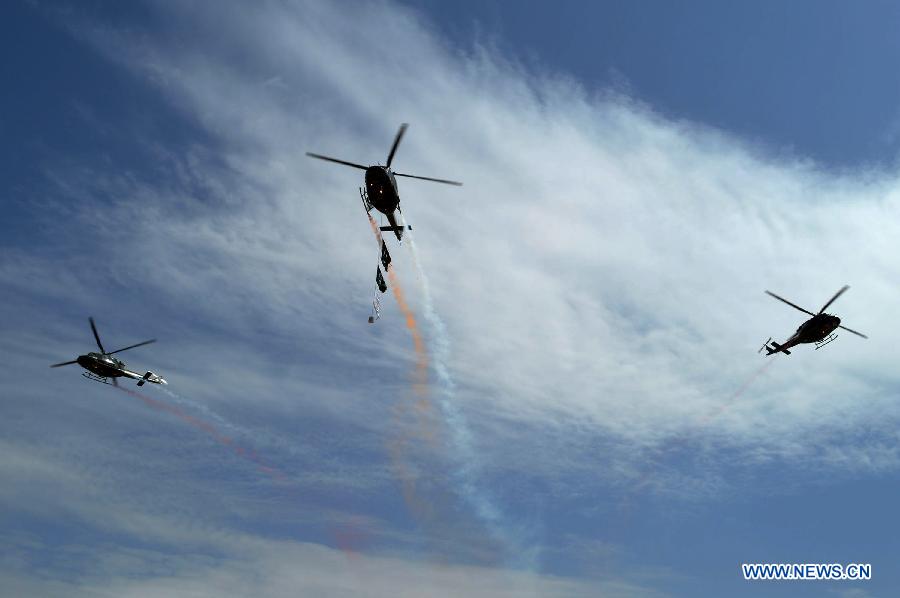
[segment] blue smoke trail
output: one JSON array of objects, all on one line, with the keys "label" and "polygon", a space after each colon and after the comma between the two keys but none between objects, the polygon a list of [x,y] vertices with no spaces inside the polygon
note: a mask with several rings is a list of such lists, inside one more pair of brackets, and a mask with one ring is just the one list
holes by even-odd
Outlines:
[{"label": "blue smoke trail", "polygon": [[508,532],[504,514],[490,495],[479,486],[479,455],[474,446],[473,438],[465,417],[455,403],[456,385],[447,366],[449,351],[449,337],[444,324],[434,307],[427,278],[421,265],[412,234],[408,231],[407,242],[423,296],[423,308],[424,316],[431,330],[428,341],[431,346],[432,362],[438,382],[437,396],[439,405],[451,434],[451,438],[457,453],[457,470],[455,476],[462,496],[496,539],[517,556],[517,565],[532,569],[537,556],[536,549],[523,550],[521,541]]}]

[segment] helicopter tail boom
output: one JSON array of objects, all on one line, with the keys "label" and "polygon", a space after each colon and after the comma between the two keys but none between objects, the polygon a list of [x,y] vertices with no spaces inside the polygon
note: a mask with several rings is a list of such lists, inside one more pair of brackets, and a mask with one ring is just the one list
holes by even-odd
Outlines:
[{"label": "helicopter tail boom", "polygon": [[767,355],[771,355],[781,351],[787,355],[790,355],[790,351],[779,344],[773,341],[772,342],[772,348],[766,346]]},{"label": "helicopter tail boom", "polygon": [[137,382],[137,386],[142,386],[148,381],[152,383],[166,385],[167,383],[161,376],[157,375],[150,371],[147,371],[144,375],[140,377],[139,381]]},{"label": "helicopter tail boom", "polygon": [[[770,336],[769,338],[758,351],[760,354],[765,348],[767,356],[780,352],[790,355],[790,351],[783,346],[785,345],[781,345],[776,342],[775,343]],[[770,341],[772,346],[769,346]]]},{"label": "helicopter tail boom", "polygon": [[402,237],[403,231],[407,229],[412,230],[411,226],[398,224],[397,219],[394,213],[392,213],[387,215],[389,225],[381,226],[379,227],[381,231],[386,231],[393,232],[399,241],[402,243]]}]

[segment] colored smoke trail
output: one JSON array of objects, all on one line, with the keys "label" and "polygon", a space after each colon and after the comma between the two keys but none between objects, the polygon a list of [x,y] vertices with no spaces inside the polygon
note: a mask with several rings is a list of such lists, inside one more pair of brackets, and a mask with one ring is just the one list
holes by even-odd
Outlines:
[{"label": "colored smoke trail", "polygon": [[[431,342],[433,365],[438,381],[438,402],[451,435],[456,452],[456,479],[459,492],[493,536],[530,567],[537,556],[522,549],[521,542],[513,540],[507,530],[503,513],[492,498],[479,485],[480,456],[474,445],[473,438],[464,415],[455,404],[456,385],[447,365],[449,352],[449,337],[444,324],[434,307],[427,277],[421,265],[411,231],[408,237],[408,245],[422,293],[424,316],[432,331]],[[401,225],[405,224],[401,217]]]},{"label": "colored smoke trail", "polygon": [[[701,430],[726,411],[746,392],[755,381],[759,379],[774,362],[774,359],[767,359],[764,364],[757,368],[733,394],[728,397],[722,404],[715,407],[695,420],[697,430]],[[632,498],[645,487],[649,485],[654,473],[658,468],[651,463],[634,485],[632,490],[625,498],[620,508],[625,514],[619,521],[625,522],[632,511]],[[668,451],[686,446],[695,436],[686,432],[677,436],[668,443]]]},{"label": "colored smoke trail", "polygon": [[[430,405],[427,399],[428,393],[428,356],[426,346],[419,330],[415,316],[408,304],[394,268],[388,265],[387,272],[393,294],[412,337],[416,359],[415,371],[412,378],[414,392],[417,398],[414,413],[416,434],[411,434],[403,425],[402,421],[410,411],[407,405],[402,405],[393,410],[394,419],[402,431],[398,437],[392,438],[388,445],[395,476],[399,479],[404,502],[417,519],[432,524],[436,522],[434,501],[425,499],[418,494],[417,481],[420,477],[407,456],[414,451],[415,440],[424,439],[433,440],[434,435],[429,426],[427,415]],[[379,227],[370,214],[366,214],[380,250],[383,245],[383,240]]]},{"label": "colored smoke trail", "polygon": [[225,428],[231,433],[237,435],[250,435],[247,430],[235,425],[228,421],[203,403],[189,400],[172,391],[168,386],[159,386],[153,388],[165,394],[174,401],[179,404],[188,406],[201,412],[208,419],[214,420],[216,425],[219,429]]},{"label": "colored smoke trail", "polygon": [[343,552],[346,557],[352,561],[356,559],[361,553],[364,546],[369,542],[371,535],[366,519],[359,516],[351,516],[339,524],[332,527],[331,532],[336,546]]},{"label": "colored smoke trail", "polygon": [[[393,266],[389,264],[387,271],[393,293],[412,336],[416,357],[415,372],[413,378],[415,393],[418,398],[411,411],[408,405],[401,405],[394,413],[396,421],[412,415],[414,422],[413,430],[407,429],[389,443],[389,449],[395,474],[400,480],[405,502],[416,518],[430,529],[439,531],[444,540],[448,534],[456,534],[460,530],[442,516],[453,512],[452,497],[431,491],[425,500],[417,483],[424,479],[426,489],[434,476],[422,476],[408,456],[415,453],[415,441],[427,440],[435,447],[436,439],[435,418],[431,416],[428,382],[429,352]],[[500,524],[502,519],[499,509],[478,488],[474,469],[477,458],[470,433],[463,417],[451,402],[456,387],[445,364],[447,351],[445,327],[433,308],[425,277],[417,259],[410,234],[409,242],[425,300],[425,318],[435,332],[438,361],[432,362],[440,384],[441,392],[439,397],[443,416],[451,432],[456,450],[455,494],[469,504],[494,538],[507,548],[507,552],[516,553],[515,543],[509,541]],[[380,250],[384,242],[379,227],[369,213],[368,218]]]},{"label": "colored smoke trail", "polygon": [[762,376],[775,360],[773,359],[767,359],[764,364],[755,371],[736,392],[727,399],[723,404],[718,406],[709,413],[702,417],[698,421],[699,427],[703,427],[707,425],[714,419],[730,408],[733,404],[758,378]]},{"label": "colored smoke trail", "polygon": [[[231,437],[221,433],[217,427],[208,422],[192,416],[176,406],[153,398],[136,391],[120,386],[114,386],[112,387],[140,400],[146,405],[156,410],[174,415],[192,427],[206,433],[220,444],[230,449],[238,456],[251,462],[263,473],[279,482],[288,482],[287,477],[278,469],[268,465],[251,449],[247,449],[240,445]],[[371,534],[368,529],[358,517],[352,517],[341,525],[330,529],[334,543],[349,559],[354,560],[359,551],[366,545]],[[186,400],[165,387],[157,388],[180,403],[194,405],[209,414],[225,426],[239,432],[241,430],[204,406]],[[298,488],[294,487],[292,495],[302,498]]]},{"label": "colored smoke trail", "polygon": [[[414,387],[416,394],[423,397],[427,395],[428,361],[428,356],[425,344],[417,325],[415,316],[408,304],[394,268],[389,264],[386,270],[395,299],[405,319],[406,325],[412,336],[416,358],[416,368],[414,378]],[[381,250],[383,240],[378,225],[370,214],[366,214]]]},{"label": "colored smoke trail", "polygon": [[239,457],[246,459],[255,464],[260,471],[280,481],[285,481],[285,476],[278,470],[265,464],[255,451],[246,448],[236,443],[234,439],[221,433],[217,428],[208,422],[197,418],[168,403],[154,399],[139,392],[120,386],[112,387],[140,400],[146,405],[156,410],[174,415],[192,427],[206,433],[220,444],[231,449]]},{"label": "colored smoke trail", "polygon": [[406,325],[410,332],[413,340],[416,358],[415,382],[414,386],[416,394],[423,397],[427,395],[428,363],[428,356],[423,338],[418,329],[414,314],[406,302],[399,280],[393,267],[389,264],[387,271],[391,287],[397,303],[405,318]]}]

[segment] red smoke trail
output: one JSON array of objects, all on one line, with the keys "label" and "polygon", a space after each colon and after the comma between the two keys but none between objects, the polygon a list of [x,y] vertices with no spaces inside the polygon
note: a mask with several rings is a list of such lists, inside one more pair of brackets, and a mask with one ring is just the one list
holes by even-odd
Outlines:
[{"label": "red smoke trail", "polygon": [[418,329],[414,314],[407,304],[397,276],[393,267],[389,265],[387,269],[392,290],[399,307],[405,318],[407,327],[410,331],[413,340],[416,357],[416,364],[414,389],[417,395],[423,397],[427,396],[428,357],[424,341]]},{"label": "red smoke trail", "polygon": [[698,419],[698,427],[703,427],[707,425],[713,420],[733,405],[733,404],[751,385],[755,381],[761,376],[774,361],[774,359],[767,359],[765,363],[753,373],[747,381],[727,400],[723,404],[716,407],[704,416]]},{"label": "red smoke trail", "polygon": [[[414,393],[417,398],[413,403],[404,402],[393,409],[393,419],[399,433],[390,440],[387,445],[392,464],[394,476],[399,480],[404,501],[413,516],[431,531],[436,531],[444,536],[455,531],[452,527],[441,522],[440,513],[450,511],[450,498],[430,492],[428,498],[422,496],[417,482],[428,479],[420,475],[411,458],[417,452],[416,447],[419,441],[427,441],[432,447],[437,445],[438,436],[429,399],[428,377],[429,361],[426,345],[413,312],[409,305],[395,270],[390,264],[386,269],[392,291],[412,338],[416,359],[412,380]],[[380,250],[384,240],[377,224],[369,213],[368,218]],[[411,416],[413,420],[411,425],[406,423]]]},{"label": "red smoke trail", "polygon": [[355,516],[350,518],[341,524],[332,528],[332,533],[336,545],[347,557],[352,559],[358,555],[362,546],[366,544],[370,535],[371,535],[365,521],[362,517]]},{"label": "red smoke trail", "polygon": [[[434,413],[434,407],[429,398],[428,373],[430,360],[424,339],[412,310],[406,301],[406,297],[395,270],[390,264],[386,269],[392,291],[412,337],[416,358],[415,369],[412,378],[415,401],[399,403],[393,410],[393,420],[398,433],[391,438],[387,445],[395,478],[399,480],[404,501],[413,516],[426,532],[425,540],[435,540],[435,552],[442,552],[449,537],[461,542],[469,541],[463,535],[463,526],[458,522],[456,496],[436,487],[435,482],[439,481],[432,470],[423,474],[413,461],[417,454],[421,454],[420,443],[425,442],[433,448],[440,446],[440,428]],[[384,242],[379,227],[369,213],[368,218],[380,250]]]},{"label": "red smoke trail", "polygon": [[[414,378],[414,389],[417,395],[423,397],[427,396],[428,356],[424,340],[419,330],[414,313],[406,302],[405,296],[394,268],[389,264],[387,268],[387,274],[390,281],[390,285],[396,301],[405,319],[407,327],[410,331],[413,341],[416,358],[416,368]],[[369,213],[368,219],[379,245],[379,250],[382,246],[383,240],[378,225]]]},{"label": "red smoke trail", "polygon": [[[208,434],[219,443],[233,450],[235,454],[254,463],[260,471],[280,482],[285,482],[289,481],[283,473],[276,468],[266,465],[258,455],[251,449],[246,449],[235,442],[233,438],[221,433],[217,428],[208,422],[197,418],[166,402],[157,400],[138,392],[124,387],[115,386],[113,387],[138,399],[148,406],[159,411],[174,415],[189,425]],[[367,545],[372,533],[362,518],[358,517],[351,517],[340,526],[332,526],[330,530],[335,546],[342,551],[352,563],[356,563],[358,554]]]},{"label": "red smoke trail", "polygon": [[[754,371],[748,379],[722,404],[715,407],[706,414],[697,418],[695,429],[698,430],[704,428],[733,405],[757,379],[761,377],[774,361],[774,359],[767,359],[765,363]],[[620,508],[625,513],[619,520],[625,522],[631,513],[632,502],[631,498],[649,484],[654,471],[651,465],[638,480],[629,494],[624,500]],[[692,437],[686,432],[672,439],[669,444],[669,449],[677,449],[687,444]]]},{"label": "red smoke trail", "polygon": [[247,449],[237,444],[232,438],[221,433],[211,424],[186,413],[177,407],[168,403],[154,399],[136,391],[119,386],[112,387],[140,400],[146,405],[156,410],[172,414],[191,426],[206,433],[222,445],[232,449],[235,454],[252,462],[263,472],[279,481],[286,481],[285,476],[278,470],[265,464],[252,449]]},{"label": "red smoke trail", "polygon": [[[219,443],[233,450],[235,454],[254,463],[260,471],[280,482],[288,481],[285,475],[277,469],[265,464],[259,456],[251,449],[246,449],[236,443],[234,439],[222,433],[214,426],[208,422],[197,418],[166,402],[157,400],[136,391],[118,386],[113,387],[138,399],[148,406],[159,411],[174,415],[189,425],[208,434]],[[352,519],[342,527],[330,529],[336,546],[349,558],[353,559],[361,546],[367,539],[370,534],[359,522]]]}]

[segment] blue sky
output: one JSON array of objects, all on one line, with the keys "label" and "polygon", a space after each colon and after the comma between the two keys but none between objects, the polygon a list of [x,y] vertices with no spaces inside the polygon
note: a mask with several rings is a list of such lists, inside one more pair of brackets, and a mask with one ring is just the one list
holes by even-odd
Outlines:
[{"label": "blue sky", "polygon": [[[326,3],[313,1],[263,3],[20,3],[3,6],[4,93],[0,99],[2,198],[0,285],[3,402],[0,585],[10,595],[323,595],[886,596],[897,584],[898,535],[892,525],[898,473],[898,378],[889,342],[900,330],[893,317],[900,193],[897,174],[897,8],[885,4],[759,3],[740,9],[715,3],[618,5],[610,3]],[[367,326],[376,245],[357,202],[358,173],[304,157],[309,150],[360,162],[383,161],[399,122],[412,123],[396,158],[398,171],[464,180],[462,189],[402,180],[403,213],[415,227],[414,247],[390,245],[400,282],[427,350],[417,354],[394,296],[383,296],[383,319]],[[77,370],[46,367],[91,349],[87,315],[95,316],[107,346],[161,339],[126,355],[129,365],[160,372],[172,385],[131,394],[83,380]],[[764,295],[766,287],[815,310],[846,282],[853,287],[831,310],[872,340],[843,335],[821,352],[805,347],[768,365],[755,351],[769,335],[783,340],[803,318]],[[871,582],[746,583],[740,577],[740,562],[872,562]],[[414,384],[421,359],[427,360],[427,385]]]},{"label": "blue sky", "polygon": [[437,28],[463,44],[475,37],[490,42],[533,67],[569,73],[591,88],[620,87],[672,119],[687,119],[734,132],[746,140],[764,144],[769,151],[790,153],[820,161],[831,167],[892,163],[896,160],[900,79],[891,59],[900,51],[900,42],[894,34],[900,21],[900,9],[892,2],[867,2],[864,8],[838,1],[760,2],[729,4],[712,1],[673,3],[664,1],[519,3],[465,1],[451,4],[421,0],[411,3],[430,13]]}]

